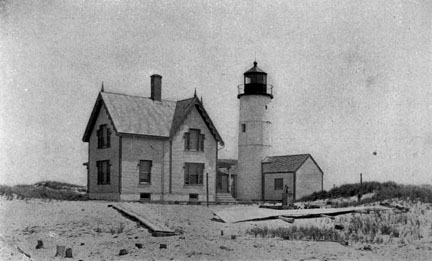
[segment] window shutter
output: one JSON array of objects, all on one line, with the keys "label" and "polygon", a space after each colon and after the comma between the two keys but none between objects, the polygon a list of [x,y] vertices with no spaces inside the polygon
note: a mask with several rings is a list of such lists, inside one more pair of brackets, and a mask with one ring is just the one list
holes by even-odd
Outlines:
[{"label": "window shutter", "polygon": [[189,164],[187,163],[185,163],[184,168],[184,184],[187,184],[185,185],[189,184]]},{"label": "window shutter", "polygon": [[189,147],[190,141],[190,133],[186,132],[184,135],[184,140],[185,150],[190,150],[190,145]]},{"label": "window shutter", "polygon": [[101,135],[101,130],[99,130],[101,129],[97,130],[97,141],[98,141],[97,145],[98,143],[97,147],[100,148],[101,146],[101,137],[100,133]]},{"label": "window shutter", "polygon": [[203,184],[203,178],[204,174],[203,176],[204,168],[204,164],[200,164],[199,166],[199,169],[198,178],[199,176],[198,180],[198,184]]},{"label": "window shutter", "polygon": [[97,170],[97,184],[101,184],[101,173],[100,162],[96,162]]},{"label": "window shutter", "polygon": [[107,128],[107,141],[106,146],[109,147],[110,147],[111,133],[111,129],[109,128]]},{"label": "window shutter", "polygon": [[204,134],[200,134],[199,146],[199,150],[202,151],[204,151],[204,144],[205,136]]},{"label": "window shutter", "polygon": [[148,177],[148,182],[151,183],[151,174],[152,162],[153,161],[149,162]]},{"label": "window shutter", "polygon": [[100,176],[100,184],[104,184],[105,180],[104,174],[105,176],[105,171],[103,162],[99,162]]},{"label": "window shutter", "polygon": [[111,165],[108,161],[106,164],[107,171],[106,169],[106,184],[110,184],[110,169]]}]

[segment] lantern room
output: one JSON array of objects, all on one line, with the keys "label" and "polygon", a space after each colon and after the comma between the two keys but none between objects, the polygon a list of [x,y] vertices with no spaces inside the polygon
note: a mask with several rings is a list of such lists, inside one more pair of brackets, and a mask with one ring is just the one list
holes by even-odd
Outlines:
[{"label": "lantern room", "polygon": [[267,84],[267,73],[262,70],[257,66],[256,60],[253,67],[244,73],[244,84],[238,86],[239,90],[238,97],[239,98],[244,95],[267,95],[273,98],[272,91],[272,86]]}]

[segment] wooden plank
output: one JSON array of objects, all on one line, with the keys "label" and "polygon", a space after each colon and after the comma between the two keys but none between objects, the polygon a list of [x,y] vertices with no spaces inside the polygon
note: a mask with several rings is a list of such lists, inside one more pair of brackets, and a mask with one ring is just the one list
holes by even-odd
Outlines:
[{"label": "wooden plank", "polygon": [[280,216],[287,218],[305,218],[322,217],[322,215],[338,215],[356,212],[360,212],[368,210],[391,210],[391,208],[384,207],[380,206],[372,206],[368,207],[363,207],[334,208],[316,209],[307,209],[285,210],[279,210],[259,208],[240,208],[215,212],[213,213],[225,222],[230,223],[261,220],[276,218]]},{"label": "wooden plank", "polygon": [[167,227],[151,220],[142,214],[141,213],[139,214],[127,206],[121,206],[120,204],[116,204],[114,205],[108,205],[110,206],[123,214],[127,217],[131,219],[139,222],[144,226],[149,229],[153,236],[157,237],[162,236],[172,236],[176,235],[176,233]]}]

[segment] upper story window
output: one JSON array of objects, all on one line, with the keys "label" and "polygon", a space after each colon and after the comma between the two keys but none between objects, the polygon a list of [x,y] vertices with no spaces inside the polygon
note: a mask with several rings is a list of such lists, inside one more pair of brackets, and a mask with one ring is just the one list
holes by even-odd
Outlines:
[{"label": "upper story window", "polygon": [[110,184],[110,165],[111,167],[109,160],[105,160],[101,161],[97,161],[96,163],[97,167],[97,184],[99,185]]},{"label": "upper story window", "polygon": [[200,130],[198,129],[190,129],[188,133],[187,131],[184,136],[185,150],[192,151],[204,151],[204,145],[205,135],[200,133]]},{"label": "upper story window", "polygon": [[139,183],[151,183],[151,173],[152,161],[148,160],[140,160],[139,165]]},{"label": "upper story window", "polygon": [[109,148],[110,146],[110,142],[111,130],[108,128],[106,124],[102,124],[104,125],[100,125],[99,129],[97,130],[98,144],[98,149],[105,148]]},{"label": "upper story window", "polygon": [[184,171],[185,185],[203,185],[203,177],[204,167],[204,163],[190,163],[186,162],[184,167]]},{"label": "upper story window", "polygon": [[246,124],[242,124],[242,131],[243,133],[246,132]]}]

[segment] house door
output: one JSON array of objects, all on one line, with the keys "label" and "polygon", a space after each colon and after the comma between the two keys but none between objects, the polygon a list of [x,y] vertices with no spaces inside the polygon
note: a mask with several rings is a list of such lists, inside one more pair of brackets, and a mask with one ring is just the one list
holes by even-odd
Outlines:
[{"label": "house door", "polygon": [[217,193],[229,193],[228,186],[229,186],[228,179],[228,175],[219,173],[217,177]]},{"label": "house door", "polygon": [[237,193],[235,192],[237,191],[236,186],[236,176],[232,175],[231,178],[231,186],[230,184],[231,188],[230,192],[232,196],[232,197],[236,198]]}]

